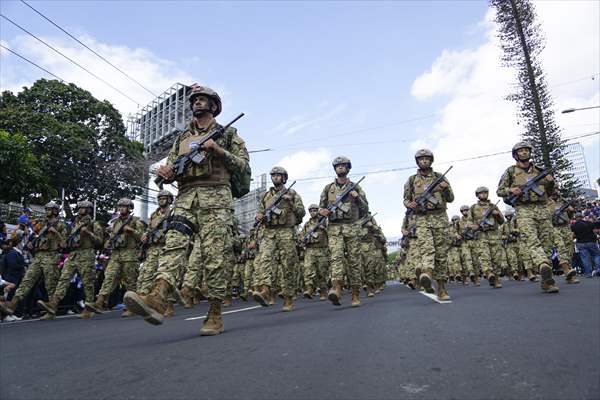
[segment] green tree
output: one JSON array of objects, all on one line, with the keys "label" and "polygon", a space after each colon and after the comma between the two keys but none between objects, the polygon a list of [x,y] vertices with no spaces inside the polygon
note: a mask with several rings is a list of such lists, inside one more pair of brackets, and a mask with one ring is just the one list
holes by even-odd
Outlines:
[{"label": "green tree", "polygon": [[540,54],[544,48],[544,40],[540,26],[536,21],[535,8],[530,0],[491,0],[490,4],[496,9],[496,22],[498,23],[500,43],[504,53],[502,59],[503,65],[517,69],[518,85],[515,92],[508,96],[509,100],[516,102],[519,106],[518,116],[525,128],[522,135],[533,147],[534,162],[545,168],[552,168],[562,195],[571,198],[576,196],[580,185],[571,172],[571,164],[566,155],[566,142],[561,135],[561,130],[555,120],[552,100],[540,59]]},{"label": "green tree", "polygon": [[7,203],[12,201],[21,202],[22,198],[30,196],[33,193],[40,197],[47,199],[57,194],[55,190],[50,186],[47,178],[41,169],[39,160],[35,157],[27,140],[23,135],[17,132],[11,133],[4,130],[0,130],[0,171],[2,171],[2,179],[0,179],[0,201]]},{"label": "green tree", "polygon": [[7,91],[0,96],[0,128],[12,133],[19,132],[25,136],[49,183],[59,194],[63,188],[65,192],[65,210],[70,216],[72,204],[81,199],[96,200],[99,214],[105,218],[114,207],[116,200],[121,197],[132,197],[141,192],[145,162],[143,156],[143,147],[140,143],[131,141],[125,135],[126,130],[120,113],[107,101],[98,101],[89,92],[71,84],[65,84],[55,80],[40,79],[16,95]]}]

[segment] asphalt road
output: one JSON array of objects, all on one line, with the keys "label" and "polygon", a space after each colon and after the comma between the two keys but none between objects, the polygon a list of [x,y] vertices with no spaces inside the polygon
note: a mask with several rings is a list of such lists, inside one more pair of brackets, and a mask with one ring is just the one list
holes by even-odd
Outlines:
[{"label": "asphalt road", "polygon": [[449,285],[452,303],[440,304],[403,286],[389,286],[383,294],[371,299],[363,298],[361,308],[351,309],[347,294],[342,307],[334,307],[328,302],[299,300],[293,313],[280,313],[281,303],[269,308],[253,308],[257,303],[237,301],[224,317],[226,333],[215,337],[199,337],[200,319],[188,319],[205,315],[208,304],[203,303],[190,310],[176,309],[177,314],[158,327],[148,325],[139,318],[122,319],[116,311],[86,321],[66,316],[53,322],[33,321],[0,324],[0,399],[401,399],[600,399],[600,279],[584,279],[581,285],[567,285],[559,278],[561,293],[556,295],[541,294],[537,283],[504,281],[504,289]]}]

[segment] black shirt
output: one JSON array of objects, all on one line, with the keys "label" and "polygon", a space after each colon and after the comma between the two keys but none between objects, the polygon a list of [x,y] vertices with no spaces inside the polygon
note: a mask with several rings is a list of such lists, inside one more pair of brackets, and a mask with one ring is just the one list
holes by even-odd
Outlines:
[{"label": "black shirt", "polygon": [[577,240],[577,243],[593,243],[597,241],[596,235],[592,230],[600,228],[600,222],[594,223],[586,221],[580,220],[570,226]]}]

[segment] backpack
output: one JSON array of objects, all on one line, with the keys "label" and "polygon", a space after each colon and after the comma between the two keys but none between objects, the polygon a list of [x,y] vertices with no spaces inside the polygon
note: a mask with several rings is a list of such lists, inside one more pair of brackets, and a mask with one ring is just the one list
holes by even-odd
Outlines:
[{"label": "backpack", "polygon": [[[251,176],[251,169],[249,165],[242,171],[238,170],[233,171],[230,180],[231,190],[233,198],[240,198],[247,194],[250,190]],[[236,128],[230,127],[227,130],[228,136],[227,134],[228,147],[230,150],[232,143],[233,137],[237,132]]]}]

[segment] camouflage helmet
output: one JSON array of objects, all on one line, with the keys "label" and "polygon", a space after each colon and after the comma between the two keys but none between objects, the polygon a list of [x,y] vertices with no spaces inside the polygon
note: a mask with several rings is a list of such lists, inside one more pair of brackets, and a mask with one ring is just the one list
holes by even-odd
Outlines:
[{"label": "camouflage helmet", "polygon": [[470,209],[471,208],[467,205],[462,205],[460,208],[461,213],[463,211],[469,211]]},{"label": "camouflage helmet", "polygon": [[275,166],[271,169],[270,174],[270,175],[279,174],[283,176],[287,181],[288,175],[288,174],[285,168],[279,166]]},{"label": "camouflage helmet", "polygon": [[54,209],[58,212],[60,209],[59,205],[56,203],[52,201],[50,201],[43,207],[46,209]]},{"label": "camouflage helmet", "polygon": [[335,168],[338,165],[342,164],[346,164],[349,170],[350,169],[352,168],[351,160],[348,157],[344,156],[336,156],[332,162],[332,166]]},{"label": "camouflage helmet", "polygon": [[319,206],[318,205],[313,203],[314,204],[310,204],[308,208],[309,211],[314,209],[318,210],[319,208]]},{"label": "camouflage helmet", "polygon": [[222,102],[220,96],[213,90],[207,87],[198,85],[193,85],[191,92],[188,97],[190,109],[193,109],[193,102],[195,98],[200,95],[204,95],[213,100],[214,103],[216,107],[215,113],[214,111],[213,116],[214,117],[218,116],[222,110]]},{"label": "camouflage helmet", "polygon": [[421,157],[427,157],[431,158],[432,162],[434,161],[434,156],[431,150],[427,149],[419,149],[415,154],[415,160],[416,160]]},{"label": "camouflage helmet", "polygon": [[89,208],[93,209],[93,207],[94,207],[92,202],[83,200],[84,201],[79,201],[77,204],[77,208]]},{"label": "camouflage helmet", "polygon": [[170,201],[173,202],[174,197],[172,193],[170,191],[166,190],[162,189],[164,190],[160,190],[157,195],[157,199],[161,197],[165,197],[169,198]]},{"label": "camouflage helmet", "polygon": [[504,212],[505,216],[513,216],[515,213],[515,211],[511,209],[509,209]]},{"label": "camouflage helmet", "polygon": [[460,217],[456,215],[454,215],[453,217],[452,215],[451,221],[454,222],[459,221],[460,219]]},{"label": "camouflage helmet", "polygon": [[477,188],[475,192],[476,195],[480,193],[485,192],[489,193],[489,189],[488,188],[484,186],[481,186]]},{"label": "camouflage helmet", "polygon": [[128,198],[122,198],[118,201],[117,206],[125,206],[130,208],[131,209],[135,208],[134,207],[134,204],[132,200]]},{"label": "camouflage helmet", "polygon": [[531,152],[533,149],[531,145],[531,144],[525,141],[521,141],[517,143],[512,147],[512,155],[516,160],[516,153],[519,149],[524,148],[528,148]]}]

